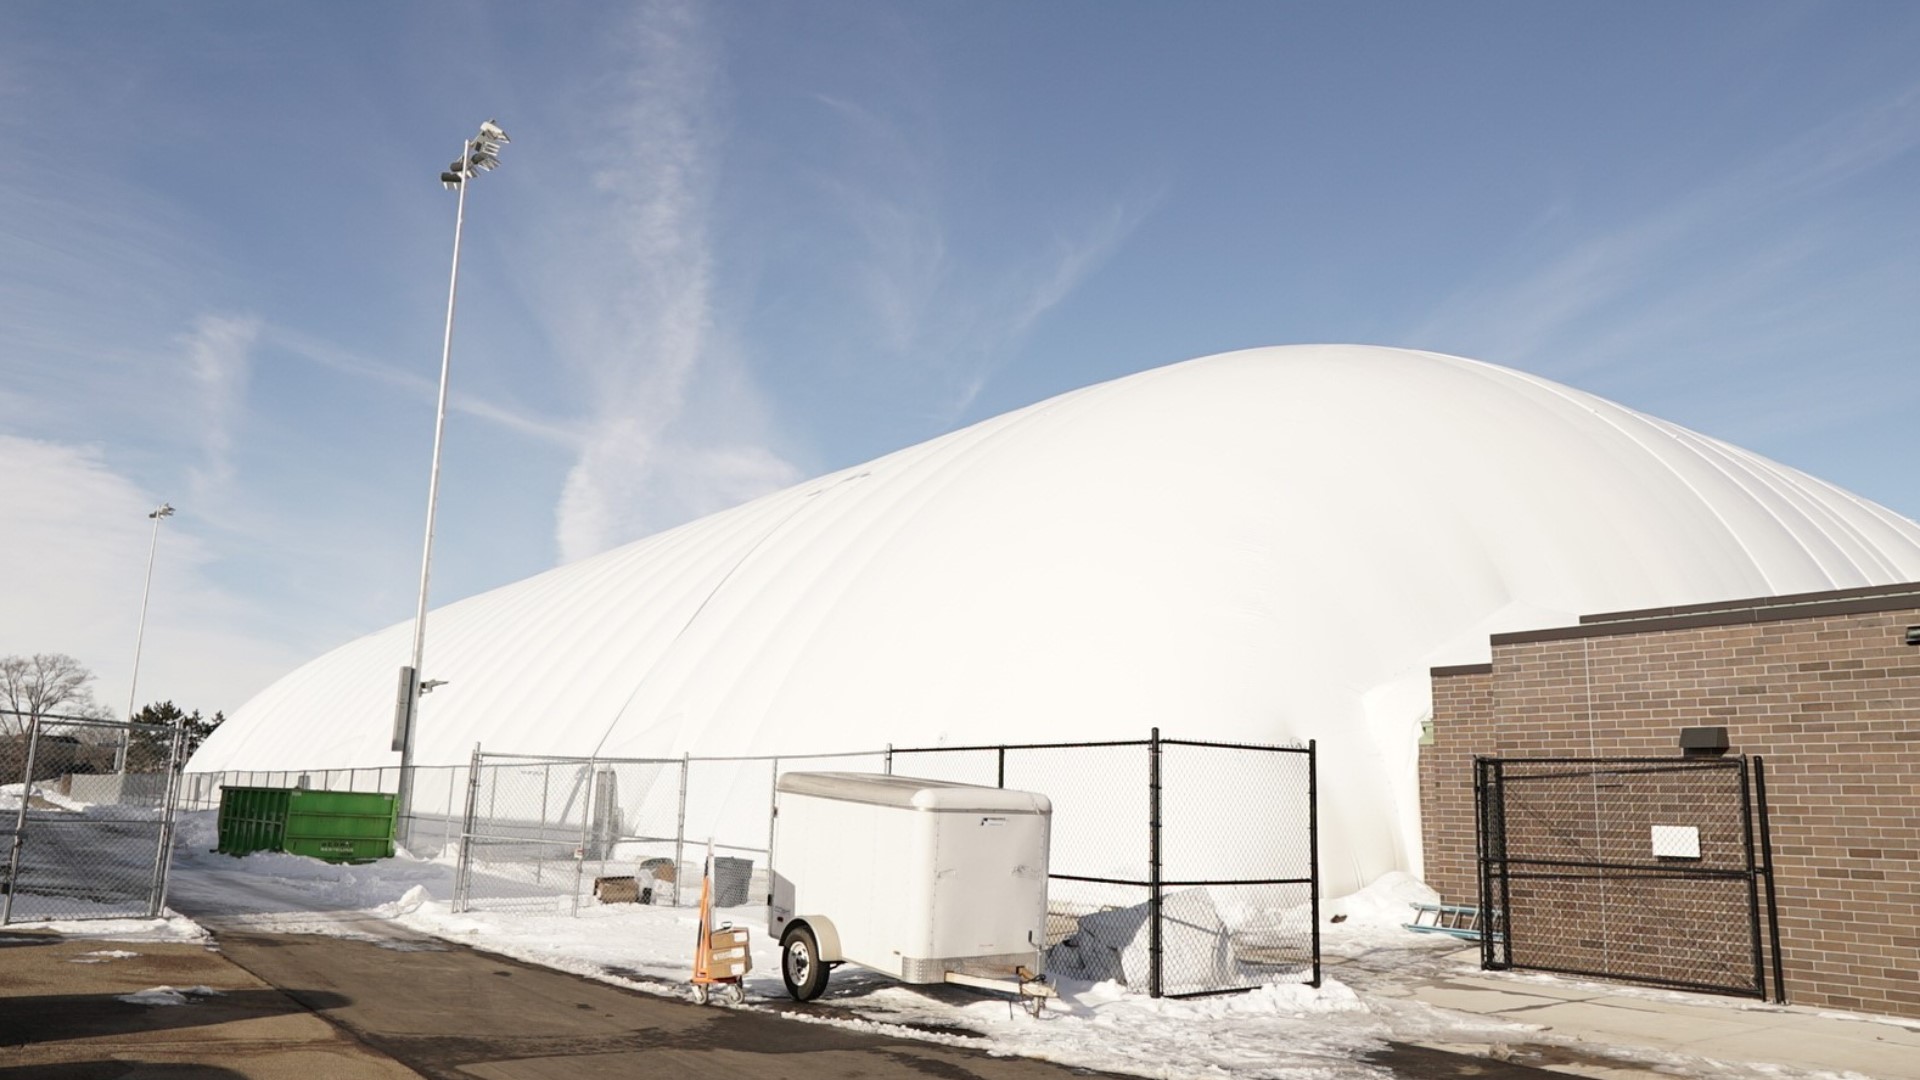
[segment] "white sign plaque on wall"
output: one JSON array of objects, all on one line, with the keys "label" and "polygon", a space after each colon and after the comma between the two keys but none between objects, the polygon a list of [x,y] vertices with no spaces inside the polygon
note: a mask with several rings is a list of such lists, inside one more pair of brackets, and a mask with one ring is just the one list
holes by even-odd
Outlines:
[{"label": "white sign plaque on wall", "polygon": [[1701,859],[1698,827],[1688,826],[1652,825],[1651,830],[1652,853],[1656,858],[1675,859]]}]

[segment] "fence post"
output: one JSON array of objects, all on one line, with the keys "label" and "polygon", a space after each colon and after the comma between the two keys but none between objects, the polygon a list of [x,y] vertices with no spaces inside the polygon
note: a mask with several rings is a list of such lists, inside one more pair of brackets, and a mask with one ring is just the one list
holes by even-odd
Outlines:
[{"label": "fence post", "polygon": [[587,859],[590,845],[594,842],[594,828],[595,816],[599,809],[599,781],[597,759],[589,757],[586,779],[586,796],[582,803],[583,815],[580,844],[576,852],[576,874],[574,883],[571,914],[577,917],[584,874],[584,866]]},{"label": "fence post", "polygon": [[1316,988],[1322,985],[1321,880],[1318,857],[1317,768],[1317,740],[1309,739],[1307,746],[1308,778],[1308,800],[1309,866],[1312,928],[1311,938],[1313,975],[1310,985]]},{"label": "fence post", "polygon": [[1162,996],[1163,979],[1161,879],[1162,875],[1161,826],[1161,749],[1159,728],[1151,728],[1149,750],[1150,841],[1149,846],[1149,989],[1150,997],[1158,999]]},{"label": "fence post", "polygon": [[543,840],[550,800],[551,765],[542,767],[542,790],[540,812],[540,827]]},{"label": "fence post", "polygon": [[774,892],[773,873],[778,808],[777,799],[780,759],[776,756],[771,761],[770,781],[769,826],[766,857],[767,889],[766,902],[771,907]]},{"label": "fence post", "polygon": [[451,840],[450,831],[452,827],[451,813],[454,802],[453,770],[455,766],[446,767],[448,782],[446,807],[443,816],[441,854],[444,854],[444,850]]},{"label": "fence post", "polygon": [[1002,745],[997,748],[997,778],[996,787],[1005,789],[1006,746]]},{"label": "fence post", "polygon": [[1475,869],[1480,927],[1481,966],[1484,971],[1492,968],[1493,907],[1491,901],[1488,820],[1487,758],[1477,755],[1474,760],[1474,790],[1476,817],[1476,850]]},{"label": "fence post", "polygon": [[884,768],[883,770],[886,775],[893,775],[893,744],[889,742],[886,748],[884,760]]},{"label": "fence post", "polygon": [[1504,816],[1504,762],[1498,757],[1476,758],[1480,770],[1477,776],[1481,791],[1483,869],[1482,874],[1484,901],[1481,912],[1483,969],[1506,970],[1511,967],[1513,927],[1508,910],[1510,896]]},{"label": "fence post", "polygon": [[20,802],[10,849],[7,881],[8,887],[0,904],[0,926],[10,922],[15,890],[14,886],[19,880],[19,867],[24,839],[27,810],[32,798],[37,746],[40,729],[40,717],[36,714],[30,717],[27,739],[27,750]]},{"label": "fence post", "polygon": [[169,878],[171,849],[174,835],[176,810],[184,778],[179,770],[184,764],[180,757],[184,746],[185,729],[183,725],[175,725],[170,743],[159,842],[153,881],[150,891],[149,918],[157,918],[164,908]]},{"label": "fence post", "polygon": [[536,845],[534,883],[544,885],[544,867],[549,840],[547,829],[548,802],[546,794],[550,781],[550,773],[555,766],[551,761],[540,765],[543,795],[536,834],[541,842]]},{"label": "fence post", "polygon": [[678,908],[681,902],[681,880],[685,876],[683,867],[686,811],[686,805],[689,781],[690,753],[683,753],[680,772],[675,843],[673,905]]},{"label": "fence post", "polygon": [[1748,903],[1751,929],[1750,934],[1755,987],[1761,1000],[1766,1000],[1766,969],[1763,956],[1763,942],[1760,924],[1760,901],[1756,870],[1758,866],[1752,796],[1749,780],[1747,755],[1739,755],[1738,770]]},{"label": "fence post", "polygon": [[1766,884],[1765,892],[1770,932],[1771,959],[1775,988],[1775,1002],[1786,1005],[1787,1001],[1777,908],[1777,900],[1768,806],[1767,801],[1763,758],[1755,755],[1752,760],[1760,839]]},{"label": "fence post", "polygon": [[468,790],[455,876],[453,911],[458,914],[470,909],[471,863],[471,845],[478,798],[479,780],[482,758],[481,744],[477,742],[470,760]]}]

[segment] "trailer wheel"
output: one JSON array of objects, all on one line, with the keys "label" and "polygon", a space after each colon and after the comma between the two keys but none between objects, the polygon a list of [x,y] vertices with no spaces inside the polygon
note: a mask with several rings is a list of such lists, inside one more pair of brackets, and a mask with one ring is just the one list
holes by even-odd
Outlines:
[{"label": "trailer wheel", "polygon": [[789,926],[782,936],[781,949],[781,968],[783,980],[790,995],[797,1001],[810,1001],[818,998],[824,992],[828,980],[829,966],[821,960],[817,940],[810,928],[799,924]]}]

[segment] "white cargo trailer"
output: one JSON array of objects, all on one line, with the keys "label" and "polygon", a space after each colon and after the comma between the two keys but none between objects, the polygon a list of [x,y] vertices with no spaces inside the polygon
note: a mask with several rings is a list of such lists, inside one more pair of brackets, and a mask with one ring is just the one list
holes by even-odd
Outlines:
[{"label": "white cargo trailer", "polygon": [[914,983],[954,982],[1013,990],[1032,996],[1035,1005],[1051,992],[1037,976],[1045,943],[1051,804],[1042,794],[891,775],[796,771],[778,779],[769,932],[781,942],[783,980],[796,1000],[811,1000],[824,992],[830,968],[847,961]]}]

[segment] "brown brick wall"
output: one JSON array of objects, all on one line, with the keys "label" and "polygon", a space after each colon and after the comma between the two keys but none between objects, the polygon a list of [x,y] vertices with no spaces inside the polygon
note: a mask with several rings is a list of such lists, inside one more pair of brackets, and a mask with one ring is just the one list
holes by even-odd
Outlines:
[{"label": "brown brick wall", "polygon": [[1903,628],[1920,623],[1920,605],[1904,609],[1677,629],[1609,627],[1604,634],[1556,640],[1495,642],[1491,673],[1445,668],[1434,677],[1434,743],[1423,748],[1420,766],[1426,878],[1449,902],[1476,903],[1472,756],[1675,756],[1680,727],[1726,726],[1733,752],[1765,757],[1788,992],[1795,1002],[1920,1017],[1920,648],[1903,645]]},{"label": "brown brick wall", "polygon": [[1493,679],[1490,666],[1460,670],[1433,678],[1433,742],[1420,748],[1419,769],[1425,880],[1450,903],[1477,904],[1475,814],[1473,759],[1477,753],[1488,753],[1494,737],[1491,694]]}]

